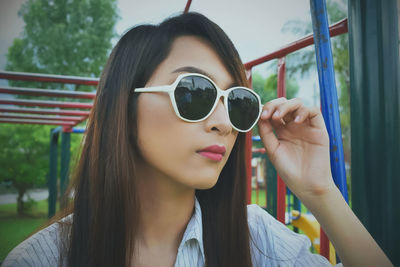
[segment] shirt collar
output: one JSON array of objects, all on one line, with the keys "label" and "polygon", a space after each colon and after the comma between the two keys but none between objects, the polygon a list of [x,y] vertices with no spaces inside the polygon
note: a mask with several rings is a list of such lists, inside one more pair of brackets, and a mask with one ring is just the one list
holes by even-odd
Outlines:
[{"label": "shirt collar", "polygon": [[180,247],[185,245],[188,241],[192,240],[196,240],[197,241],[200,248],[203,259],[204,260],[205,258],[203,244],[203,235],[202,218],[202,214],[200,205],[196,197],[195,196],[194,212],[186,228]]}]

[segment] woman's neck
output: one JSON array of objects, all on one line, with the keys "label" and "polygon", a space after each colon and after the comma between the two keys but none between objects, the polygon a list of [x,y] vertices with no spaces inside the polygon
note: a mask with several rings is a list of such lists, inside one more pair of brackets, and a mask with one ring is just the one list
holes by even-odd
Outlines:
[{"label": "woman's neck", "polygon": [[144,178],[139,183],[139,194],[141,206],[141,211],[139,231],[136,241],[140,243],[139,247],[151,250],[154,249],[165,249],[177,251],[187,225],[193,213],[194,208],[195,190],[186,187],[180,186],[172,179],[152,174],[154,175],[138,176]]}]

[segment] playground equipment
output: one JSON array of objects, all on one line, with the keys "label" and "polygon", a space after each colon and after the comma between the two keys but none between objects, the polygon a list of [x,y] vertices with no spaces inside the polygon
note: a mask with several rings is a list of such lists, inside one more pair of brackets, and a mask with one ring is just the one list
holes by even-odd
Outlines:
[{"label": "playground equipment", "polygon": [[[349,0],[351,93],[352,105],[351,121],[352,125],[352,154],[353,208],[364,224],[395,265],[400,264],[400,255],[394,252],[399,251],[400,229],[395,226],[400,224],[400,211],[394,207],[396,192],[400,186],[400,179],[394,179],[400,176],[400,165],[394,161],[400,157],[400,124],[399,69],[398,32],[396,0],[376,1]],[[329,37],[347,32],[347,19],[337,23],[328,28],[325,1],[321,0],[310,0],[314,34],[310,35],[290,44],[275,52],[245,64],[250,82],[252,67],[272,59],[278,59],[278,97],[285,96],[285,55],[314,43],[315,39],[317,61],[321,93],[321,106],[331,141],[331,166],[334,180],[347,200],[347,193],[337,100]],[[64,137],[62,150],[68,150],[69,134],[78,131],[74,127],[87,119],[92,103],[0,99],[0,104],[20,106],[50,107],[54,109],[12,108],[4,107],[0,108],[0,123],[22,123],[56,125],[63,127],[53,129],[51,135],[51,143],[54,147],[50,155],[56,155],[55,149],[60,131]],[[81,84],[97,86],[99,79],[54,75],[49,75],[0,71],[1,79]],[[94,99],[95,93],[68,92],[57,90],[48,90],[8,87],[0,87],[0,93],[41,96],[67,97]],[[283,221],[285,214],[285,186],[279,176],[272,187],[277,188],[277,206],[274,206],[278,220]],[[56,190],[56,161],[50,156],[50,188],[49,215],[54,214]],[[247,180],[249,201],[251,194],[251,170],[252,144],[251,133],[247,133],[246,141],[247,149],[246,160],[248,164]],[[69,157],[69,153],[62,153],[61,190],[66,188]],[[329,258],[328,241],[322,232],[321,239],[321,254]],[[188,0],[184,12],[189,11],[192,0]],[[76,110],[66,110],[72,107]]]},{"label": "playground equipment", "polygon": [[[60,195],[64,196],[69,181],[68,177],[70,157],[70,133],[83,133],[84,129],[74,127],[88,118],[92,103],[71,102],[32,100],[8,99],[0,99],[0,104],[5,104],[18,106],[43,107],[51,107],[55,109],[29,108],[21,108],[1,107],[0,112],[8,112],[0,114],[0,123],[18,123],[27,124],[58,125],[59,127],[52,129],[50,133],[49,182],[48,180],[49,196],[48,216],[51,217],[56,213],[57,189],[58,144],[59,136],[61,132],[61,151],[60,182]],[[0,71],[0,78],[5,78],[11,80],[36,81],[74,84],[85,85],[98,85],[98,79],[81,77],[27,73]],[[18,95],[40,96],[63,97],[85,99],[95,99],[95,93],[65,91],[59,90],[8,87],[4,86],[0,88],[0,93],[4,93]],[[34,115],[19,115],[21,114],[36,114]],[[65,108],[75,108],[71,110]]]}]

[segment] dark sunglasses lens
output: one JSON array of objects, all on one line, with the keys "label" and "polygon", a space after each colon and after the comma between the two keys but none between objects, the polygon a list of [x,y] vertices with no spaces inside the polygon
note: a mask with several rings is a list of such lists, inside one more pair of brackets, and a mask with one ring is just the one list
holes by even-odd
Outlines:
[{"label": "dark sunglasses lens", "polygon": [[228,96],[228,110],[230,119],[232,124],[237,128],[241,130],[248,130],[254,123],[257,119],[260,111],[260,105],[257,97],[252,93],[247,90],[238,88],[231,91]]},{"label": "dark sunglasses lens", "polygon": [[217,95],[217,91],[211,82],[206,79],[202,77],[194,76],[188,76],[181,79],[176,88],[174,94],[176,103],[179,113],[183,118],[191,120],[198,120],[203,118],[209,113],[213,106]]}]

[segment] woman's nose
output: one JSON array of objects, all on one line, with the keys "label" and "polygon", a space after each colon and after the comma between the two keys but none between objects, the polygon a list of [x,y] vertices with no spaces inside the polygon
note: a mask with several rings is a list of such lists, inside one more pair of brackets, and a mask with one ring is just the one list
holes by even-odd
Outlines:
[{"label": "woman's nose", "polygon": [[226,110],[223,102],[223,98],[221,98],[218,102],[216,107],[212,113],[205,121],[206,130],[211,132],[212,131],[218,131],[220,135],[226,135],[232,132],[232,126],[230,122],[228,114]]}]

